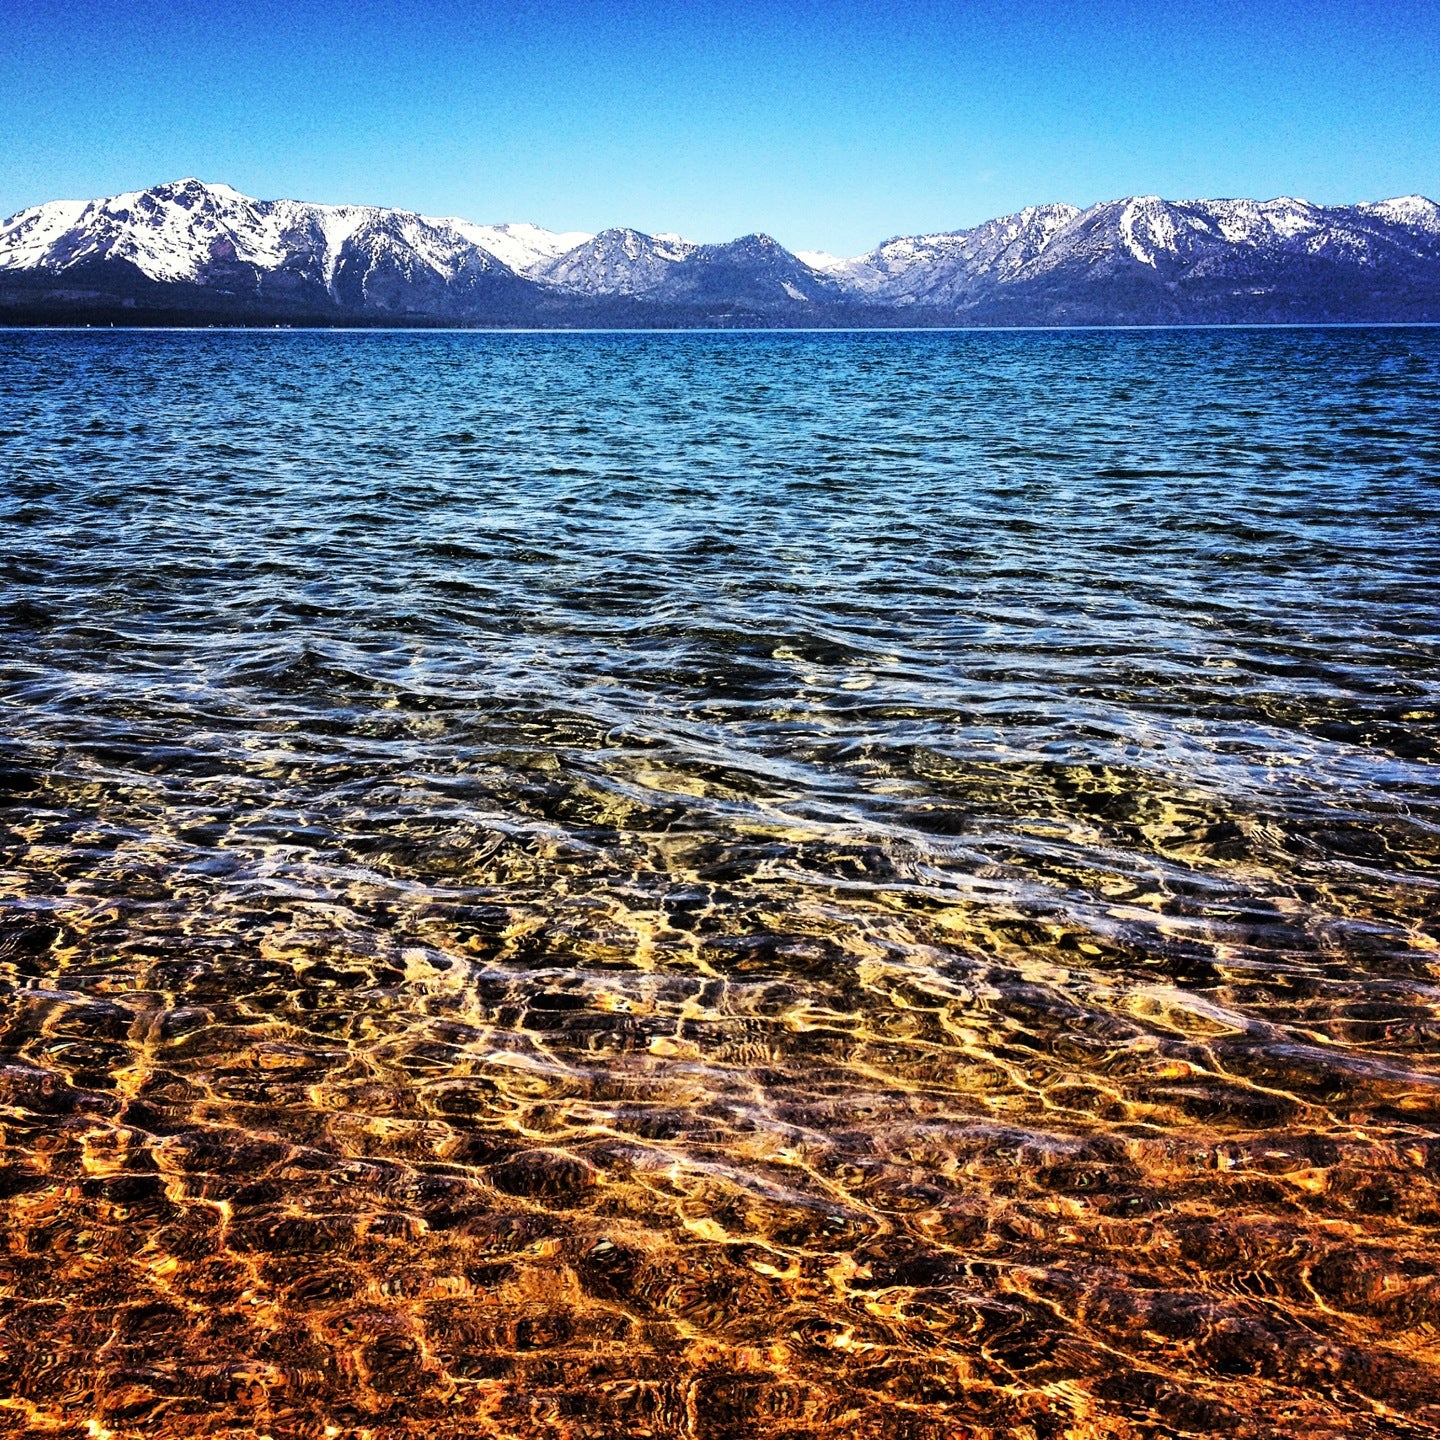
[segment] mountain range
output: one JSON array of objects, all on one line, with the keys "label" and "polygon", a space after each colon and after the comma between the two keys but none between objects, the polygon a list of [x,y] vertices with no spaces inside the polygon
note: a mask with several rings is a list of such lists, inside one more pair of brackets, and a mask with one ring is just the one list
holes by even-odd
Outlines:
[{"label": "mountain range", "polygon": [[1440,205],[1420,195],[1328,208],[1297,199],[1168,201],[1143,195],[1090,206],[1040,205],[960,231],[890,239],[858,258],[789,251],[763,233],[713,245],[628,229],[561,233],[526,224],[481,224],[385,208],[254,200],[224,185],[186,179],[94,201],[54,201],[21,211],[0,224],[0,323],[730,327],[1016,325],[1440,321]]}]

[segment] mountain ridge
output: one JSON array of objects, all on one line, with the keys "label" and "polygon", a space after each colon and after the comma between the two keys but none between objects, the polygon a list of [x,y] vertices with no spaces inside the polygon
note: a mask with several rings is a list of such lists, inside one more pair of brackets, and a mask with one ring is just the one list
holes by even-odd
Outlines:
[{"label": "mountain ridge", "polygon": [[556,232],[526,223],[485,224],[391,208],[252,199],[228,186],[190,178],[90,201],[61,200],[30,207],[0,222],[0,323],[114,323],[557,326],[1034,325],[1440,320],[1440,205],[1420,194],[1328,208],[1291,197],[1170,201],[1148,194],[1082,207],[1061,203],[1031,206],[966,229],[890,238],[857,258],[790,251],[762,233],[706,244],[629,229]]}]

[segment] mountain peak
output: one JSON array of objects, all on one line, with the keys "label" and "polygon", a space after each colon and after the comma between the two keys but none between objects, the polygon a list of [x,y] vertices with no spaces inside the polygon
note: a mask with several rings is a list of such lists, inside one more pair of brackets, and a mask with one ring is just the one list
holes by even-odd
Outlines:
[{"label": "mountain peak", "polygon": [[1392,223],[1406,225],[1432,233],[1440,233],[1440,205],[1422,194],[1411,194],[1355,207],[1361,211]]}]

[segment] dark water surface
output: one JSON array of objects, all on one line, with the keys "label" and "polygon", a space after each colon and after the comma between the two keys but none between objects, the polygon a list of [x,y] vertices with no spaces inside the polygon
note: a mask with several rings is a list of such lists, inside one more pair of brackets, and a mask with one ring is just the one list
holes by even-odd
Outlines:
[{"label": "dark water surface", "polygon": [[37,1436],[817,1437],[1433,1437],[1440,1425],[1440,331],[1404,330],[876,335],[0,334],[0,1180],[0,1426]]}]

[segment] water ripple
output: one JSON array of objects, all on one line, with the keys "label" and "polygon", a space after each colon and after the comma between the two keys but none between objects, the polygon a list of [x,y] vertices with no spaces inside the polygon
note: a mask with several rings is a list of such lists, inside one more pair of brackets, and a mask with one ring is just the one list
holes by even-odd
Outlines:
[{"label": "water ripple", "polygon": [[1440,753],[1440,342],[1429,329],[905,335],[0,334],[0,846],[1,1414],[32,1435],[837,1437],[1430,1436],[1440,1425]]}]

